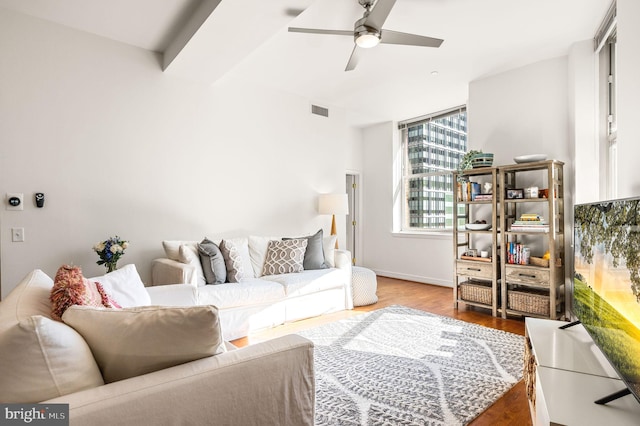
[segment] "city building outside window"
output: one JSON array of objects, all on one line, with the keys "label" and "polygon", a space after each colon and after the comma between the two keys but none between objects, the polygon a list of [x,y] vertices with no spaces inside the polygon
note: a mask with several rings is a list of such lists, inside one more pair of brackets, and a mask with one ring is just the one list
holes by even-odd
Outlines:
[{"label": "city building outside window", "polygon": [[451,172],[456,170],[462,158],[467,151],[467,115],[465,106],[460,106],[449,110],[401,122],[399,128],[401,135],[403,154],[403,231],[436,230],[452,229],[454,223],[453,206],[453,197],[455,185]]}]

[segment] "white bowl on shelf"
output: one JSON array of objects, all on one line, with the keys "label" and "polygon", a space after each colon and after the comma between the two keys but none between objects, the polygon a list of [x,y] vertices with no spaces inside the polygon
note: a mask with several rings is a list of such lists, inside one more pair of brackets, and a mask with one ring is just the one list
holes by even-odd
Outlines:
[{"label": "white bowl on shelf", "polygon": [[543,161],[547,159],[547,155],[545,154],[531,154],[529,155],[524,155],[516,157],[514,157],[514,161],[519,164],[522,163],[527,163],[532,162]]},{"label": "white bowl on shelf", "polygon": [[465,224],[465,228],[468,230],[487,230],[491,229],[491,224],[482,224],[468,223],[470,224]]}]

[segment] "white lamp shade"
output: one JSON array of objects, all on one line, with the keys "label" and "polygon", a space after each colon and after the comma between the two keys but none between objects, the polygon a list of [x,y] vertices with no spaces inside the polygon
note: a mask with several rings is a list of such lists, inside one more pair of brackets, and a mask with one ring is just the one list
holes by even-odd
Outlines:
[{"label": "white lamp shade", "polygon": [[319,213],[322,214],[332,215],[339,214],[348,214],[348,198],[347,194],[322,194],[319,196],[318,209]]}]

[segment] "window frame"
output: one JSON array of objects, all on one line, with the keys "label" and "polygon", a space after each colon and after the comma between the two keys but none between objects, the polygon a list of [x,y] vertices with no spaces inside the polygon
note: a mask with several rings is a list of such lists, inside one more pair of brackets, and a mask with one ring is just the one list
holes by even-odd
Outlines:
[{"label": "window frame", "polygon": [[[466,105],[461,105],[446,110],[400,122],[398,126],[402,157],[402,161],[400,177],[401,203],[400,233],[431,235],[442,233],[450,234],[454,228],[453,199],[455,188],[452,172],[456,170],[459,162],[468,150],[468,118]],[[441,164],[427,164],[424,173],[413,173],[411,159],[416,157],[416,152],[411,152],[409,128],[421,125],[429,125],[433,122],[461,113],[465,114],[463,127],[455,129],[452,127],[446,128],[439,125],[432,124],[442,136],[436,139],[444,141],[440,144],[427,140],[428,134],[424,134],[425,145],[422,154],[429,153],[436,156]],[[444,197],[436,199],[429,197],[418,201],[422,201],[425,210],[430,210],[435,208],[426,206],[443,203],[440,210],[444,212],[443,226],[411,226],[412,221],[411,203],[417,201],[411,199],[411,187],[410,182],[416,179],[435,179],[431,182],[437,185],[451,185],[451,190],[435,188],[434,192],[442,192]],[[453,138],[453,131],[464,135],[463,146],[459,145],[460,137]],[[438,220],[441,216],[428,213],[422,217],[426,220],[430,218]],[[449,204],[447,204],[447,194],[449,194]],[[452,153],[457,156],[454,159]]]}]

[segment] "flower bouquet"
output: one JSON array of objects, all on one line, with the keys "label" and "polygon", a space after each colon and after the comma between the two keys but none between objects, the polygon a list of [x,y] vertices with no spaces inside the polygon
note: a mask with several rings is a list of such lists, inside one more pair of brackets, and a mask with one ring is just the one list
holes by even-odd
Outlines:
[{"label": "flower bouquet", "polygon": [[124,253],[129,244],[128,241],[122,240],[117,236],[111,237],[106,240],[95,245],[92,249],[99,255],[100,259],[96,263],[99,265],[104,265],[107,269],[107,273],[111,272],[117,269],[117,262]]}]

